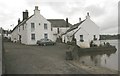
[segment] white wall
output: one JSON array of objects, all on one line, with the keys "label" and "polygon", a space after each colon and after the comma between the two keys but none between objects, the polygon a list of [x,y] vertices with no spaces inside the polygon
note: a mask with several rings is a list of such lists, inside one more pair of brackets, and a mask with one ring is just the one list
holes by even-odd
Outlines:
[{"label": "white wall", "polygon": [[[19,40],[19,35],[21,35],[21,43],[26,44],[27,42],[27,30],[26,26],[27,28],[27,23],[24,24],[18,27],[18,38]],[[24,30],[23,28],[24,26]],[[20,28],[20,32],[19,30]]]},{"label": "white wall", "polygon": [[62,36],[62,42],[64,42],[64,39],[66,44],[69,40],[71,42],[73,34],[78,30],[78,29],[79,28],[75,29]]},{"label": "white wall", "polygon": [[[63,37],[62,41],[64,42],[64,37],[65,39],[66,44],[68,42],[66,41],[71,41],[72,37],[71,39],[68,39],[68,36],[72,36],[75,32],[75,36],[74,34],[78,47],[79,46],[83,48],[89,48],[90,46],[91,39],[92,41],[94,39],[94,35],[96,35],[96,37],[98,40],[95,42],[93,43],[97,43],[95,44],[99,45],[99,28],[90,18],[88,18],[80,25],[79,26],[79,27],[71,31],[64,35],[63,35],[62,39]],[[80,39],[80,35],[83,35],[83,38],[84,42],[81,42]]]},{"label": "white wall", "polygon": [[[75,37],[77,41],[77,45],[82,47],[84,48],[88,48],[91,46],[89,45],[91,41],[92,40],[93,40],[95,34],[96,36],[96,37],[99,41],[99,28],[92,20],[88,18],[89,19],[87,19],[78,27],[80,28],[81,26],[81,28],[75,35]],[[83,38],[84,42],[80,42],[80,35],[83,35]]]},{"label": "white wall", "polygon": [[[44,33],[47,33],[48,34],[48,38],[52,40],[53,40],[53,34],[51,30],[51,24],[48,20],[47,22],[47,18],[46,20],[42,15],[38,14],[35,14],[34,16],[27,21],[27,44],[36,44],[37,40],[39,40],[43,38],[44,38]],[[35,23],[35,31],[32,32],[31,29],[31,23]],[[35,40],[31,40],[31,34],[34,33],[35,33]],[[47,23],[48,29],[46,29],[48,30],[44,29],[44,23]],[[39,26],[39,24],[40,24],[40,25]]]},{"label": "white wall", "polygon": [[[67,31],[70,27],[58,27],[53,27],[53,35],[54,37],[53,38],[55,42],[57,38]],[[58,28],[59,28],[59,35],[58,32]]]},{"label": "white wall", "polygon": [[16,42],[14,41],[18,41],[18,28],[16,28],[11,34],[11,41]]}]

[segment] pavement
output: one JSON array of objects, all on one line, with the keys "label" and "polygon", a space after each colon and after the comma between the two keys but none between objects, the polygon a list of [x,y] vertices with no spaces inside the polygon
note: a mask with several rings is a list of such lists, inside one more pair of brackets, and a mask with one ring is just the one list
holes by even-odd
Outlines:
[{"label": "pavement", "polygon": [[65,59],[65,52],[67,49],[65,44],[63,44],[57,43],[56,45],[52,46],[41,46],[33,45],[27,46],[29,45],[24,45],[17,43],[8,42],[4,42],[5,56],[5,73],[8,74],[85,74],[89,73],[84,70],[75,66],[70,64],[68,60],[67,62]]}]

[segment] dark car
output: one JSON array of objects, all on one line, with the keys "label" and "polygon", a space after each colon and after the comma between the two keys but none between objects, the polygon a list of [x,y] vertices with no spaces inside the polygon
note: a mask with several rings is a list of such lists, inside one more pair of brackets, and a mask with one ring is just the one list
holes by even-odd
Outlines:
[{"label": "dark car", "polygon": [[42,40],[38,40],[37,43],[39,45],[55,45],[55,42],[51,41],[53,40],[47,39],[40,39]]}]

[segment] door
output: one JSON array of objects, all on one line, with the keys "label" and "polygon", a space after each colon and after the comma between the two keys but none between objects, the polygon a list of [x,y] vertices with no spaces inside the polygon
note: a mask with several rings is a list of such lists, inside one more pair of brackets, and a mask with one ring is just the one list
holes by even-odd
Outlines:
[{"label": "door", "polygon": [[46,32],[44,35],[45,40],[46,39],[48,39],[48,34]]},{"label": "door", "polygon": [[19,35],[19,40],[21,44],[21,35]]}]

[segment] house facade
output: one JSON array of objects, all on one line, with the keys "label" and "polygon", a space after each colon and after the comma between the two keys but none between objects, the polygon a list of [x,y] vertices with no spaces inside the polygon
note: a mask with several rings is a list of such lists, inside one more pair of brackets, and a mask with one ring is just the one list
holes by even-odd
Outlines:
[{"label": "house facade", "polygon": [[21,42],[20,43],[29,45],[36,44],[37,40],[39,40],[43,38],[50,39],[53,41],[54,41],[53,38],[53,34],[51,24],[49,21],[40,14],[40,9],[39,11],[38,6],[35,6],[34,14],[31,16],[30,17],[28,16],[29,14],[27,10],[24,12],[23,13],[23,19],[22,21],[18,20],[18,24],[13,30],[11,34],[11,41],[17,42]]},{"label": "house facade", "polygon": [[81,47],[82,48],[89,48],[90,46],[90,44],[93,40],[93,43],[97,45],[98,47],[100,43],[99,40],[99,28],[90,18],[89,13],[87,13],[86,19],[82,21],[81,20],[80,18],[79,23],[75,24],[69,29],[67,31],[62,37],[62,42],[63,42],[67,43],[68,41],[71,42],[74,38],[75,40],[77,45]]}]

